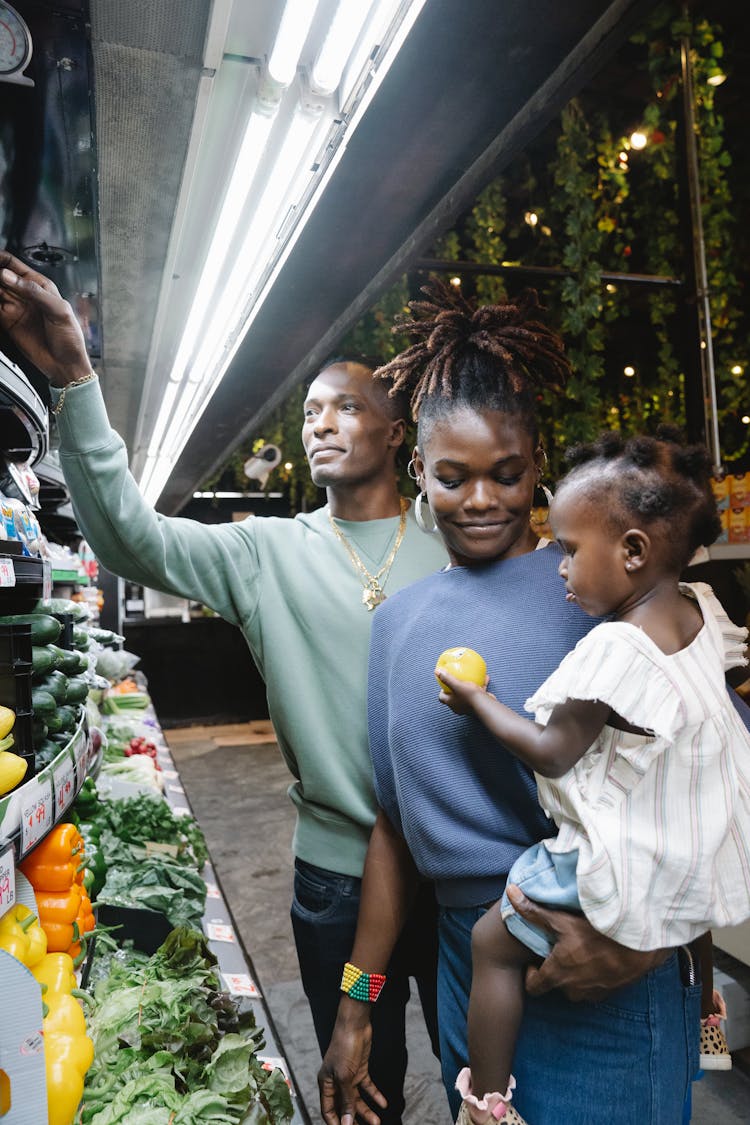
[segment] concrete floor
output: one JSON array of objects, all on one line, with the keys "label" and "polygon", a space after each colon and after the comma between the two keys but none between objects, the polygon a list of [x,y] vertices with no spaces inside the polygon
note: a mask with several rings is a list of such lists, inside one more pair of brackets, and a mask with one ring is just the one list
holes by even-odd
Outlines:
[{"label": "concrete floor", "polygon": [[[218,727],[195,727],[169,730],[165,733],[192,808],[205,833],[214,866],[256,974],[296,1081],[299,1095],[314,1122],[319,1120],[316,1075],[320,1060],[307,1005],[299,979],[289,916],[292,879],[291,841],[295,816],[286,792],[289,780],[267,722]],[[407,1079],[405,1125],[452,1125],[436,1062],[432,1056],[416,998],[408,1021],[409,1071]],[[737,1125],[750,1122],[750,1080],[736,1069],[727,1074],[713,1073],[694,1084],[692,1125]]]}]

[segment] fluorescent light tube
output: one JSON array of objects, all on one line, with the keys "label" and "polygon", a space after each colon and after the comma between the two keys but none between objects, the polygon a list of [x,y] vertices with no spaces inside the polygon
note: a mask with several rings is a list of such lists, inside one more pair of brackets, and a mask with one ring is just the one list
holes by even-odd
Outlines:
[{"label": "fluorescent light tube", "polygon": [[317,6],[317,0],[287,0],[282,16],[268,63],[268,70],[272,79],[284,87],[290,84],[295,75],[300,55],[311,26]]},{"label": "fluorescent light tube", "polygon": [[329,95],[338,87],[343,70],[372,7],[373,0],[339,0],[338,6],[323,44],[312,67],[311,76],[313,88],[322,94]]}]

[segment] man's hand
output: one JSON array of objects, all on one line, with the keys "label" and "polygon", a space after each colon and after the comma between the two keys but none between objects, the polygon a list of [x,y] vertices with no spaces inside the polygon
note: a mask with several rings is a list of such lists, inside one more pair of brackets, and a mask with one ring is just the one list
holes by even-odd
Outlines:
[{"label": "man's hand", "polygon": [[363,1100],[362,1093],[379,1106],[385,1107],[387,1102],[370,1077],[368,1067],[372,1036],[368,1004],[345,997],[341,1001],[339,1012],[331,1041],[318,1074],[321,1113],[328,1125],[353,1125],[355,1113],[372,1125],[379,1125],[379,1115]]},{"label": "man's hand", "polygon": [[54,283],[5,251],[0,251],[0,329],[4,330],[23,354],[57,386],[63,386],[91,373],[91,366],[80,326],[70,305],[60,295]]},{"label": "man's hand", "polygon": [[474,701],[478,695],[485,695],[489,678],[486,678],[484,686],[480,686],[473,682],[462,680],[441,669],[436,671],[436,675],[444,687],[438,697],[439,701],[449,707],[455,714],[466,715],[474,712]]},{"label": "man's hand", "polygon": [[628,949],[596,931],[583,915],[549,909],[532,902],[516,886],[508,885],[507,892],[514,909],[528,921],[547,931],[555,940],[554,948],[540,966],[527,968],[526,987],[529,994],[538,996],[558,987],[572,1001],[599,1001],[612,992],[639,979],[667,958],[669,950],[645,952]]}]

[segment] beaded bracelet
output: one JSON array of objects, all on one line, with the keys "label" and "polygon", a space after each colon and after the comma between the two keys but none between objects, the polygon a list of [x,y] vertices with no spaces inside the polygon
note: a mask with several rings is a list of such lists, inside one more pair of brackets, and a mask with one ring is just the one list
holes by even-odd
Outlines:
[{"label": "beaded bracelet", "polygon": [[59,415],[63,408],[66,392],[68,389],[82,385],[97,378],[97,374],[92,370],[90,373],[63,386],[61,390],[61,394],[56,404],[51,407],[51,413],[56,416]]},{"label": "beaded bracelet", "polygon": [[386,980],[386,975],[378,973],[366,973],[347,961],[344,967],[340,989],[345,993],[356,1000],[372,1002],[376,1001]]}]

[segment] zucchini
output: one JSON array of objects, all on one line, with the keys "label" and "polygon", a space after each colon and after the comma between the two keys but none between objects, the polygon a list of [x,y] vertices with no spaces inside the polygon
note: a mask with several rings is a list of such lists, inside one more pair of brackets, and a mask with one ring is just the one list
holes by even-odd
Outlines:
[{"label": "zucchini", "polygon": [[124,642],[125,637],[110,630],[103,629],[99,627],[90,627],[88,631],[90,637],[103,646],[112,646]]},{"label": "zucchini", "polygon": [[52,649],[53,646],[42,646],[32,645],[32,676],[43,676],[55,669],[57,659]]},{"label": "zucchini", "polygon": [[60,671],[53,671],[43,679],[39,681],[37,686],[42,689],[49,692],[54,698],[57,704],[61,705],[66,702],[68,683],[68,677]]},{"label": "zucchini", "polygon": [[35,718],[39,718],[47,722],[49,716],[53,715],[57,711],[58,705],[53,695],[48,691],[32,684],[32,709]]},{"label": "zucchini", "polygon": [[67,676],[77,675],[85,669],[86,665],[82,663],[85,655],[74,650],[61,649],[61,657],[59,658],[58,669]]},{"label": "zucchini", "polygon": [[89,689],[89,684],[87,680],[82,677],[75,677],[68,680],[65,702],[69,704],[77,704],[85,702]]},{"label": "zucchini", "polygon": [[79,718],[79,708],[76,706],[69,706],[65,705],[57,708],[57,716],[61,723],[60,733],[73,731],[77,726]]},{"label": "zucchini", "polygon": [[53,643],[58,639],[62,631],[62,625],[56,618],[44,613],[26,614],[0,617],[0,624],[8,625],[21,624],[30,624],[32,644],[41,646]]}]

